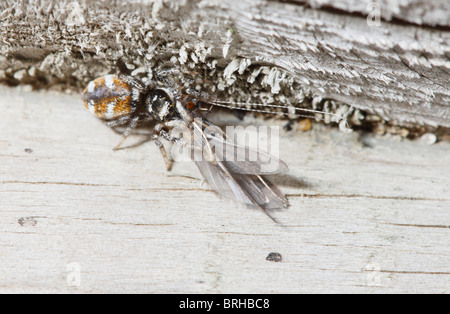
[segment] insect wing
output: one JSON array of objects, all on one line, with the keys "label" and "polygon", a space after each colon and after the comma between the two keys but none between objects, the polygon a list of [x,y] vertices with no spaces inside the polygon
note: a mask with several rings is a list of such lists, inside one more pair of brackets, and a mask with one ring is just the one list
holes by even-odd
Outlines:
[{"label": "insect wing", "polygon": [[211,144],[216,146],[220,145],[224,147],[224,150],[219,150],[216,152],[217,158],[223,161],[232,172],[244,174],[256,174],[260,175],[275,174],[285,172],[288,168],[287,164],[283,161],[261,150],[257,150],[249,147],[235,144],[221,138],[214,137],[210,139]]},{"label": "insect wing", "polygon": [[209,147],[214,153],[216,160],[224,161],[223,162],[232,173],[250,174],[256,174],[260,175],[269,174],[274,174],[287,171],[288,167],[286,163],[278,158],[271,155],[261,150],[250,148],[251,147],[236,144],[228,140],[228,139],[221,129],[207,120],[203,119],[200,127],[200,124],[197,119],[195,122],[198,127],[197,131],[203,133],[201,137],[198,135],[197,147],[200,148]]},{"label": "insect wing", "polygon": [[222,196],[230,199],[234,199],[242,203],[247,204],[254,205],[254,203],[250,197],[238,184],[234,179],[226,168],[223,168],[223,164],[214,164],[208,161],[204,160],[202,161],[197,161],[195,162],[201,173],[212,189],[213,189]]},{"label": "insect wing", "polygon": [[287,207],[289,203],[285,195],[271,182],[265,177],[257,175],[242,174],[232,173],[225,167],[223,163],[213,164],[205,160],[195,162],[203,176],[211,187],[222,196],[226,198],[234,199],[242,203],[259,207],[263,209],[277,209]]},{"label": "insect wing", "polygon": [[[192,123],[194,142],[194,149],[199,149],[199,142],[202,145],[203,159],[195,161],[201,173],[211,187],[224,197],[231,198],[246,204],[256,206],[263,209],[271,209],[287,207],[288,201],[284,194],[272,183],[264,177],[256,174],[234,172],[235,166],[230,162],[224,162],[217,158],[214,147],[210,145],[209,136],[205,131],[204,122],[208,120],[203,120],[202,125],[196,120]],[[210,122],[205,122],[209,124],[213,126]]]},{"label": "insect wing", "polygon": [[288,207],[289,203],[285,195],[269,180],[263,176],[258,175],[238,174],[234,174],[235,179],[241,187],[243,187],[255,202],[260,206],[265,209],[276,209]]}]

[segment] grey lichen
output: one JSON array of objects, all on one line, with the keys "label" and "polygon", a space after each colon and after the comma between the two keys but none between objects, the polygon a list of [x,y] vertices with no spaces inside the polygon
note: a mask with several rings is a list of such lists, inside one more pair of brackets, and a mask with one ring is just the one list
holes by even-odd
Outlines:
[{"label": "grey lichen", "polygon": [[[171,70],[174,81],[184,81],[185,87],[221,100],[236,103],[252,103],[273,105],[285,108],[290,118],[306,116],[329,123],[336,123],[344,115],[351,124],[365,128],[376,120],[380,123],[388,123],[377,115],[388,117],[384,108],[375,106],[366,110],[356,108],[360,103],[346,103],[345,99],[327,97],[328,89],[339,90],[341,96],[363,94],[359,84],[343,84],[326,79],[336,73],[329,67],[320,68],[317,62],[292,63],[301,71],[311,71],[312,76],[293,75],[289,68],[277,66],[266,56],[270,51],[253,55],[243,50],[243,30],[231,17],[216,10],[227,10],[227,4],[213,1],[155,1],[151,0],[107,2],[90,0],[77,1],[69,0],[16,1],[4,0],[0,5],[0,82],[11,85],[30,85],[36,88],[52,88],[81,90],[89,80],[107,73],[121,72],[135,76],[145,81],[153,78],[161,72]],[[314,53],[319,55],[323,49],[336,56],[333,47],[323,42],[319,46],[309,38],[299,43],[295,53]],[[352,67],[341,67],[338,74],[351,79],[359,76]],[[388,76],[374,72],[374,78],[388,85],[392,83]],[[265,19],[264,15],[247,13],[249,23]],[[325,112],[320,114],[294,109],[300,107]],[[433,90],[425,88],[420,92],[433,98]],[[312,27],[306,21],[296,25],[306,30]],[[426,66],[426,61],[439,59],[419,59],[419,63]],[[268,40],[277,40],[278,34]],[[282,51],[286,48],[275,43]],[[319,28],[321,21],[314,21]],[[326,88],[320,80],[326,80]],[[180,75],[188,76],[183,80]],[[411,63],[415,60],[403,60]]]}]

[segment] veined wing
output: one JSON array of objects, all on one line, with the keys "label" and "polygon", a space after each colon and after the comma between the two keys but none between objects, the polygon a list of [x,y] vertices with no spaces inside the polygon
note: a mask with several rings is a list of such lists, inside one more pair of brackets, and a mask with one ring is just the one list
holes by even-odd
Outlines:
[{"label": "veined wing", "polygon": [[273,183],[263,176],[256,174],[242,173],[234,171],[234,163],[221,161],[217,156],[214,150],[210,145],[207,133],[204,132],[204,125],[195,120],[192,124],[194,139],[194,149],[198,148],[200,142],[204,158],[201,160],[194,160],[203,176],[212,188],[224,197],[233,199],[245,204],[255,206],[261,209],[273,219],[266,210],[269,209],[283,208],[289,205],[287,198]]},{"label": "veined wing", "polygon": [[230,171],[234,173],[263,175],[266,174],[274,174],[287,171],[288,167],[286,163],[278,158],[264,151],[233,143],[226,136],[221,129],[205,119],[196,119],[193,124],[195,128],[194,132],[201,133],[194,137],[194,145],[198,151],[202,151],[207,159],[209,154],[214,154],[214,159],[218,161],[222,161]]},{"label": "veined wing", "polygon": [[203,161],[196,161],[196,164],[205,179],[212,188],[224,197],[232,199],[248,205],[252,205],[260,208],[264,210],[271,209],[278,209],[287,207],[289,203],[285,195],[269,180],[263,176],[257,175],[232,173],[221,161],[215,164],[205,160]]}]

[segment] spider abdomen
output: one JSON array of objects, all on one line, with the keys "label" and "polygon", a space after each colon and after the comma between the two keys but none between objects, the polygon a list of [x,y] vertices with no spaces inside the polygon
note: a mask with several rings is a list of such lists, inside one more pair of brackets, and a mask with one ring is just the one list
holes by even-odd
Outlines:
[{"label": "spider abdomen", "polygon": [[99,118],[106,120],[114,120],[125,116],[129,116],[135,112],[141,97],[141,90],[126,77],[114,75],[106,75],[90,82],[84,91],[83,96],[83,100],[85,107]]}]

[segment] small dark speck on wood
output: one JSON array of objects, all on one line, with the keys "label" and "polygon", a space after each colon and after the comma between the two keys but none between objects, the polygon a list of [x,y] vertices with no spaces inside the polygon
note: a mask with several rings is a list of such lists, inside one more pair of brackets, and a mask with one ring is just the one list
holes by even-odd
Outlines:
[{"label": "small dark speck on wood", "polygon": [[22,226],[24,227],[35,226],[37,224],[37,220],[33,217],[22,217],[18,219],[18,223]]},{"label": "small dark speck on wood", "polygon": [[279,253],[275,252],[271,252],[266,258],[267,261],[276,262],[281,262],[282,260],[282,255]]}]

